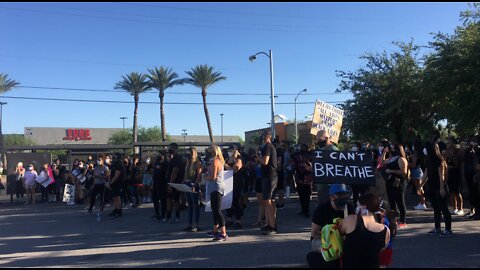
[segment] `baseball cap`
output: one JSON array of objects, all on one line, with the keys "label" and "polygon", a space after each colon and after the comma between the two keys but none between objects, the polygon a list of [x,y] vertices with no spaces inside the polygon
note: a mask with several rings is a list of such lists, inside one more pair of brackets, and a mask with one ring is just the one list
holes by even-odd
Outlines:
[{"label": "baseball cap", "polygon": [[333,195],[339,193],[349,193],[349,191],[347,189],[345,184],[332,184],[329,191],[329,195]]}]

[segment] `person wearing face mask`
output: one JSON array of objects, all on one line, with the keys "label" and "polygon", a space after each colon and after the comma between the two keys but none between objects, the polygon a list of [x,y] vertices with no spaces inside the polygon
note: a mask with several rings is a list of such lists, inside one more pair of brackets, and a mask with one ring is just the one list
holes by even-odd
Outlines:
[{"label": "person wearing face mask", "polygon": [[[175,142],[169,145],[168,151],[171,156],[167,173],[167,179],[170,183],[174,183],[179,184],[183,182],[185,173],[185,166],[183,163],[182,157],[178,154],[178,146]],[[175,222],[176,223],[180,222],[180,192],[175,189],[170,185],[168,186],[167,213],[167,219],[171,223]],[[172,212],[173,208],[175,211],[175,220],[171,219]]]},{"label": "person wearing face mask", "polygon": [[[335,218],[344,218],[349,214],[354,214],[355,210],[353,204],[347,200],[350,196],[350,193],[344,184],[332,184],[329,190],[329,201],[317,206],[312,217],[311,232],[311,241],[321,239],[321,228],[328,224],[332,224]],[[307,261],[311,269],[312,268],[340,268],[340,260],[336,260],[331,262],[325,262],[321,253],[313,251],[307,254]]]},{"label": "person wearing face mask", "polygon": [[38,176],[37,172],[34,169],[34,168],[33,164],[29,164],[28,169],[25,173],[24,178],[25,176],[25,186],[27,193],[27,198],[25,203],[26,205],[30,203],[35,205],[35,195],[36,181],[35,181]]},{"label": "person wearing face mask", "polygon": [[[382,163],[386,168],[385,173],[389,176],[385,177],[387,194],[389,204],[393,211],[399,210],[400,214],[400,222],[398,226],[399,230],[407,227],[406,220],[406,214],[405,193],[407,184],[408,164],[402,144],[395,144],[389,148],[385,148],[382,154]],[[387,159],[386,156],[390,148],[391,150],[391,157]]]},{"label": "person wearing face mask", "polygon": [[96,163],[97,165],[94,169],[94,185],[91,196],[91,200],[89,208],[87,214],[91,214],[94,206],[96,202],[97,195],[100,194],[101,200],[100,212],[102,212],[104,207],[104,193],[106,181],[109,180],[110,174],[109,168],[104,165],[103,157],[99,156]]},{"label": "person wearing face mask", "polygon": [[[337,151],[339,150],[337,146],[330,141],[330,134],[325,130],[319,130],[316,135],[316,142],[315,150],[320,150]],[[317,191],[318,195],[318,204],[321,204],[328,201],[328,185],[324,184],[316,184]]]}]

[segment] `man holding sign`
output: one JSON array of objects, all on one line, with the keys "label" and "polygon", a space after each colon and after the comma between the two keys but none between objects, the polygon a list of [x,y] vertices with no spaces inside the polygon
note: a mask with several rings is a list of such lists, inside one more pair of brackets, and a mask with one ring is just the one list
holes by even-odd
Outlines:
[{"label": "man holding sign", "polygon": [[[321,150],[338,151],[338,149],[330,140],[330,134],[325,130],[319,130],[316,135],[316,139],[317,143],[315,149],[316,151]],[[324,184],[317,184],[318,200],[318,205],[319,205],[327,201],[329,197],[328,190],[329,189],[328,185]]]}]

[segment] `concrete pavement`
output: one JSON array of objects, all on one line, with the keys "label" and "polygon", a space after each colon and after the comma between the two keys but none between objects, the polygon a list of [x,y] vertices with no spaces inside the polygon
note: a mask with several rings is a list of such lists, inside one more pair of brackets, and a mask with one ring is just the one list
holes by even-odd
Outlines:
[{"label": "concrete pavement", "polygon": [[[9,203],[3,195],[0,206],[0,267],[203,267],[306,267],[305,255],[310,251],[309,237],[311,220],[297,215],[300,207],[297,198],[289,199],[284,209],[278,211],[279,234],[271,236],[262,236],[259,229],[250,225],[256,221],[257,205],[253,198],[245,212],[244,229],[227,231],[230,237],[226,242],[213,242],[204,234],[210,229],[212,220],[211,215],[202,209],[201,224],[202,231],[195,233],[181,231],[187,224],[187,211],[181,212],[181,223],[171,224],[149,219],[153,212],[152,204],[148,204],[136,209],[126,209],[122,218],[113,220],[106,216],[112,209],[107,207],[98,222],[95,215],[84,215],[86,205],[68,206],[62,203],[49,203],[25,206],[21,203]],[[468,221],[466,218],[455,216],[453,226],[454,236],[444,239],[425,235],[433,226],[433,211],[408,211],[408,228],[399,231],[394,246],[394,256],[393,267],[480,267],[480,221]],[[311,213],[315,204],[313,200]]]}]

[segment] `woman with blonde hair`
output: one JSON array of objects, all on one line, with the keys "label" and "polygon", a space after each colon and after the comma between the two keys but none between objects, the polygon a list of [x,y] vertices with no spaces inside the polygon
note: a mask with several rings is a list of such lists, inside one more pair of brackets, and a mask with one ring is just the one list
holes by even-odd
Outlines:
[{"label": "woman with blonde hair", "polygon": [[[198,227],[200,219],[199,195],[200,189],[200,185],[202,178],[202,164],[198,157],[198,153],[196,148],[192,147],[188,150],[187,157],[188,161],[187,161],[185,177],[184,184],[192,188],[195,193],[186,193],[187,203],[188,201],[189,221],[189,226],[185,230],[187,231],[196,232],[200,229]],[[195,217],[195,223],[193,223],[194,215]]]},{"label": "woman with blonde hair", "polygon": [[18,162],[15,172],[16,182],[15,191],[16,189],[16,196],[17,200],[24,197],[25,189],[24,184],[25,178],[24,176],[26,171],[24,167],[22,162]]},{"label": "woman with blonde hair", "polygon": [[210,199],[213,217],[213,232],[212,230],[213,241],[226,241],[228,238],[226,231],[225,222],[221,209],[222,197],[224,195],[225,185],[223,177],[224,177],[224,166],[225,162],[221,151],[219,147],[213,144],[208,150],[212,158],[212,160],[208,169],[207,181],[206,183],[208,192],[207,196],[210,196]]},{"label": "woman with blonde hair", "polygon": [[37,172],[34,169],[34,168],[33,164],[29,164],[28,170],[25,174],[25,186],[27,193],[27,198],[25,204],[35,204],[35,195],[36,183],[36,179],[38,176]]}]

